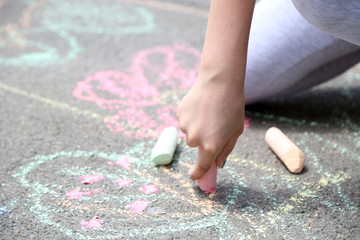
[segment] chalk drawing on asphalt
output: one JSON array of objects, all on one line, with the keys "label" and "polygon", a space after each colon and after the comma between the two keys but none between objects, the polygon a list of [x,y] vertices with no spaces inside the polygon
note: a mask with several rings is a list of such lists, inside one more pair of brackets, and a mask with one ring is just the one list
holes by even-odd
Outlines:
[{"label": "chalk drawing on asphalt", "polygon": [[[318,207],[329,211],[352,212],[356,211],[355,205],[343,191],[341,184],[350,178],[343,172],[332,174],[322,168],[313,181],[307,182],[301,181],[301,176],[293,175],[261,165],[252,160],[242,159],[232,156],[228,161],[237,167],[225,167],[220,174],[219,185],[216,194],[208,196],[201,193],[185,174],[191,165],[190,153],[184,155],[175,167],[154,167],[150,160],[150,150],[154,142],[150,141],[141,143],[119,154],[113,153],[77,151],[71,152],[58,152],[51,155],[37,155],[13,175],[23,187],[29,189],[29,194],[26,199],[29,209],[42,224],[55,226],[67,236],[80,239],[103,237],[160,236],[185,231],[204,231],[211,228],[221,237],[233,236],[239,239],[250,237],[265,237],[270,232],[290,222],[301,230],[298,234],[305,238],[309,236],[307,229],[302,227],[305,223],[296,214],[306,202],[315,202]],[[81,183],[81,176],[102,176],[101,180],[88,184]],[[323,191],[326,187],[336,189],[336,196],[324,196]],[[129,159],[131,166],[123,167],[114,163],[120,159]],[[240,221],[246,227],[239,233],[236,228]],[[256,194],[264,200],[260,204],[251,197]],[[222,179],[229,179],[231,186],[221,184]],[[45,172],[46,166],[50,166],[55,170],[50,173]],[[49,217],[55,215],[57,219],[56,223]],[[245,169],[240,172],[233,169]],[[123,186],[124,180],[130,180]],[[339,206],[339,197],[343,203]],[[27,180],[31,174],[32,181]],[[150,228],[149,222],[154,223]],[[37,177],[33,180],[35,172]],[[115,164],[109,165],[109,161]]]},{"label": "chalk drawing on asphalt", "polygon": [[45,5],[44,2],[28,2],[29,6],[19,15],[19,22],[9,23],[0,27],[0,64],[6,65],[17,66],[45,67],[52,64],[60,64],[76,58],[83,49],[76,36],[76,33],[103,34],[141,34],[148,33],[154,30],[155,26],[154,16],[144,7],[118,3],[111,6],[90,0],[81,0],[76,2],[70,1],[51,1]]}]

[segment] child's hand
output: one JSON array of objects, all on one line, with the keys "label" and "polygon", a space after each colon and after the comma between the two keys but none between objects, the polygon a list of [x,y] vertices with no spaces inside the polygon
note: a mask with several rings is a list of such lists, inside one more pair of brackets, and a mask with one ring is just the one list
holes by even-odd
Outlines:
[{"label": "child's hand", "polygon": [[[233,149],[239,136],[242,134],[244,127],[244,93],[241,84],[230,85],[224,83],[229,81],[223,81],[225,76],[205,77],[199,76],[196,83],[183,99],[178,109],[177,114],[181,130],[186,134],[186,142],[189,147],[199,147],[199,155],[197,160],[188,173],[192,179],[199,179],[210,167],[214,160],[218,166],[222,167],[227,157]],[[237,82],[241,83],[241,81],[230,81]]]},{"label": "child's hand", "polygon": [[255,0],[243,1],[232,1],[212,0],[209,15],[207,29],[202,55],[200,67],[199,76],[194,86],[183,99],[177,112],[177,117],[179,121],[181,130],[186,134],[186,142],[191,147],[199,147],[199,155],[197,160],[188,173],[192,179],[199,179],[210,167],[214,160],[218,166],[222,167],[225,160],[234,147],[238,138],[243,133],[244,123],[244,83],[246,68],[247,46]]}]

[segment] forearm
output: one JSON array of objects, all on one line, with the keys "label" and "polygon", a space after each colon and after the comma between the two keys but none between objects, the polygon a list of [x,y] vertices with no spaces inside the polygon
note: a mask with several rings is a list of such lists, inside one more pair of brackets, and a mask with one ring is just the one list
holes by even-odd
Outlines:
[{"label": "forearm", "polygon": [[[221,76],[227,79],[220,79],[226,81],[231,82],[235,81],[243,85],[246,67],[247,48],[252,15],[255,3],[255,0],[212,0],[210,10],[206,35],[204,45],[200,68],[200,75],[204,72],[211,77],[217,77]],[[209,76],[205,76],[205,78],[209,78]]]}]

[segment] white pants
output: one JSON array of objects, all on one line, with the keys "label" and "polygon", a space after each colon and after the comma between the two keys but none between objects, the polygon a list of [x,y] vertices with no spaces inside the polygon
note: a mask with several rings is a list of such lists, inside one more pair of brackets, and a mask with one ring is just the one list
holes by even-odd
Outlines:
[{"label": "white pants", "polygon": [[[360,0],[350,0],[346,1],[338,0],[287,0],[263,0],[256,4],[250,33],[245,88],[246,103],[250,104],[273,97],[283,97],[300,92],[322,82],[326,81],[343,72],[360,61]],[[331,1],[337,6],[331,6]],[[339,16],[343,16],[341,22]]]}]

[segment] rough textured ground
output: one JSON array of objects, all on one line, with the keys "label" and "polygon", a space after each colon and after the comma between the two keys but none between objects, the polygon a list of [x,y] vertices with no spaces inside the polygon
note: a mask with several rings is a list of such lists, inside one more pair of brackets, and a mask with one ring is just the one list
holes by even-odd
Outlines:
[{"label": "rough textured ground", "polygon": [[[184,1],[112,0],[97,1],[93,0],[62,1],[50,0],[0,0],[0,211],[1,239],[330,239],[360,239],[359,213],[360,203],[360,117],[360,65],[356,66],[330,82],[286,100],[276,100],[247,107],[246,113],[251,123],[239,140],[224,169],[219,171],[217,193],[210,196],[201,192],[186,173],[198,154],[188,147],[180,140],[172,165],[165,167],[155,167],[150,160],[151,150],[159,130],[168,125],[176,125],[174,110],[195,79],[206,25],[208,2],[189,0]],[[306,167],[301,175],[291,175],[267,147],[263,139],[266,128],[277,125],[306,153]],[[104,179],[92,184],[83,184],[80,177],[85,175],[101,175]],[[104,222],[96,229],[88,229],[85,224],[96,216]],[[84,196],[78,199],[68,199],[66,194],[77,188]],[[148,194],[143,193],[144,184],[155,185],[159,191]],[[131,208],[133,202],[144,204],[145,210],[135,215],[132,210],[141,210],[139,206]],[[130,185],[121,187],[116,183],[118,179],[131,180]]]}]

